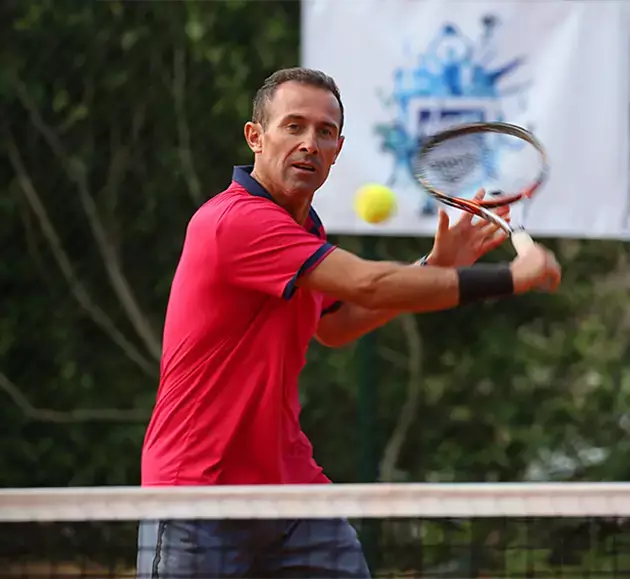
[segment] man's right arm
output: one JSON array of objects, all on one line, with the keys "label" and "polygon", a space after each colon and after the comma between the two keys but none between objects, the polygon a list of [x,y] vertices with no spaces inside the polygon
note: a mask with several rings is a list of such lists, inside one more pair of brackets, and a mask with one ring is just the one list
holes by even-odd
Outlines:
[{"label": "man's right arm", "polygon": [[550,283],[549,290],[555,290],[560,280],[560,269],[552,254],[537,244],[523,256],[519,256],[510,264],[479,264],[464,268],[419,267],[388,262],[366,260],[336,247],[314,268],[297,281],[297,285],[322,292],[340,300],[356,303],[370,309],[388,309],[421,312],[449,309],[473,301],[501,297],[530,290],[544,281]]},{"label": "man's right arm", "polygon": [[420,312],[447,309],[480,299],[499,297],[526,291],[539,284],[551,281],[551,291],[559,284],[560,271],[552,254],[536,244],[509,265],[478,264],[459,269],[409,265],[366,260],[327,243],[304,230],[282,209],[268,200],[252,197],[235,204],[217,220],[196,223],[205,236],[211,236],[214,242],[206,244],[212,262],[230,283],[289,300],[297,287],[307,287],[339,300],[357,304],[371,310],[390,310]]}]

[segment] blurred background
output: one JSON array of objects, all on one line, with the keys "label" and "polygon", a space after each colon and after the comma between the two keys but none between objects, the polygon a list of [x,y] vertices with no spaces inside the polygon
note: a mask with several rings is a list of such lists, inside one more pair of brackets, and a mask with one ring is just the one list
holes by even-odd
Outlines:
[{"label": "blurred background", "polygon": [[[242,134],[256,88],[276,69],[300,64],[300,2],[290,1],[166,2],[76,2],[72,0],[5,2],[0,20],[0,221],[0,288],[0,486],[5,487],[138,485],[141,442],[156,393],[165,303],[189,218],[205,200],[229,184],[233,165],[251,162]],[[402,316],[353,346],[332,350],[314,343],[301,382],[302,422],[320,463],[335,482],[628,481],[630,448],[629,253],[625,240],[543,239],[556,252],[564,269],[564,282],[557,296],[538,295],[435,314]],[[333,235],[331,241],[359,254],[402,261],[416,259],[430,250],[432,238]],[[512,256],[508,246],[487,259],[504,260]]]}]

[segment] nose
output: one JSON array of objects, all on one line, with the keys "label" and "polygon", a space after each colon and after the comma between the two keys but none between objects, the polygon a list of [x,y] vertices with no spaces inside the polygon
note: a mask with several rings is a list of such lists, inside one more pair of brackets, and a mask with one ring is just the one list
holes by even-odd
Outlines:
[{"label": "nose", "polygon": [[317,136],[315,130],[311,130],[304,133],[302,142],[300,146],[300,152],[311,155],[316,155],[319,150],[319,146]]}]

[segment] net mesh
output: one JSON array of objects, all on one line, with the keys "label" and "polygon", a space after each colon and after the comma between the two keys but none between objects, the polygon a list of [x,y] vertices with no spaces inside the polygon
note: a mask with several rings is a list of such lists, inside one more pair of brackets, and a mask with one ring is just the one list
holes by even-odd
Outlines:
[{"label": "net mesh", "polygon": [[498,196],[504,193],[508,195],[519,191],[536,181],[542,168],[541,154],[533,145],[515,136],[489,132],[465,134],[442,141],[415,160],[415,171],[436,189],[448,196],[470,198],[482,187]]},{"label": "net mesh", "polygon": [[[630,484],[464,485],[326,485],[291,487],[233,487],[154,489],[124,488],[0,490],[0,578],[121,578],[198,579],[222,576],[311,577],[340,575],[317,573],[318,560],[336,569],[334,562],[349,561],[343,540],[329,520],[347,517],[357,530],[373,577],[515,578],[536,577],[630,577]],[[188,532],[180,544],[181,552],[163,553],[162,558],[178,557],[184,553],[199,566],[153,575],[151,569],[138,576],[138,522],[166,521],[174,528],[187,523]],[[268,567],[266,571],[239,570],[238,562],[248,558],[281,561],[280,555],[291,557],[297,552],[286,547],[299,523],[307,533],[329,529],[325,542],[319,541],[312,568]],[[210,550],[206,530],[216,523],[240,540],[238,552],[212,552],[213,571],[200,565]],[[154,536],[139,546],[153,560],[157,544]],[[252,540],[252,530],[257,530],[260,543]]]}]

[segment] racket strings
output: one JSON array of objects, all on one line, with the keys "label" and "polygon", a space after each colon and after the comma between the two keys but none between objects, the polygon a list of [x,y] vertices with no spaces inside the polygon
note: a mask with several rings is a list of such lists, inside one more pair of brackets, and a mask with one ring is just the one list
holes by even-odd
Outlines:
[{"label": "racket strings", "polygon": [[427,150],[419,160],[419,167],[437,188],[442,189],[447,194],[471,187],[474,181],[479,179],[481,171],[487,164],[485,157],[487,148],[483,145],[483,135],[465,135],[456,138],[448,139]]},{"label": "racket strings", "polygon": [[440,175],[441,179],[449,183],[453,183],[461,181],[467,175],[472,171],[479,162],[478,157],[475,153],[468,152],[454,157],[438,158],[429,160],[428,163],[432,171]]},{"label": "racket strings", "polygon": [[471,198],[479,188],[485,188],[489,195],[488,202],[498,205],[522,190],[527,189],[539,178],[541,166],[540,151],[530,143],[512,135],[485,133],[469,133],[451,137],[438,142],[423,151],[421,155],[415,159],[414,168],[417,177],[442,194],[451,197]]}]

